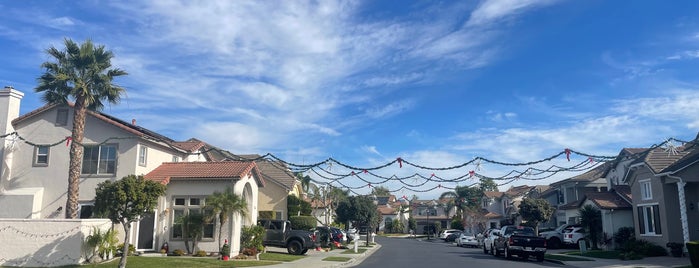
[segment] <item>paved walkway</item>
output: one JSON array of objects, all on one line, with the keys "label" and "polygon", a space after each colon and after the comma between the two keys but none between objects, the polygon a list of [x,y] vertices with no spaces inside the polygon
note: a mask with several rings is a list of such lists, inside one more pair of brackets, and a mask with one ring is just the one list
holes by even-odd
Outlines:
[{"label": "paved walkway", "polygon": [[[366,248],[367,249],[364,253],[352,254],[343,254],[347,249],[336,249],[328,252],[320,251],[309,251],[306,253],[306,257],[292,262],[285,262],[280,264],[265,266],[263,267],[276,268],[320,268],[343,267],[349,267],[357,265],[370,255],[377,251],[382,245],[377,244],[372,247]],[[329,257],[345,257],[351,259],[345,262],[329,261],[322,260]],[[286,249],[268,247],[268,252],[279,252],[286,253]],[[358,245],[363,245],[363,242]],[[363,247],[359,248],[363,250]],[[353,246],[353,244],[348,245]]]},{"label": "paved walkway", "polygon": [[[576,256],[573,257],[590,259],[592,261],[568,261],[546,260],[553,262],[563,264],[572,267],[582,267],[589,268],[593,267],[612,268],[620,268],[624,267],[633,268],[641,267],[648,268],[656,268],[675,267],[692,266],[688,257],[671,257],[667,256],[663,257],[648,257],[638,260],[631,260],[609,259],[591,258]],[[552,250],[548,254],[555,254],[561,251]],[[566,252],[570,250],[562,250]]]}]

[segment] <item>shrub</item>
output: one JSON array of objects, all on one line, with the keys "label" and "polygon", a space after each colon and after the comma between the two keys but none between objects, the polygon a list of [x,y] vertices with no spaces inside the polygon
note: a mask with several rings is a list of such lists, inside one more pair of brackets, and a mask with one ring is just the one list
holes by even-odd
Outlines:
[{"label": "shrub", "polygon": [[[135,254],[136,250],[134,245],[133,244],[129,244],[128,252],[128,256],[132,256]],[[117,255],[121,255],[122,253],[124,244],[122,243],[121,243],[116,246]]]},{"label": "shrub", "polygon": [[292,225],[292,229],[307,230],[316,227],[316,218],[312,216],[292,216],[288,218]]},{"label": "shrub", "polygon": [[254,248],[258,251],[262,251],[264,247],[263,246],[263,242],[262,240],[265,233],[265,229],[262,226],[254,225],[252,226],[246,226],[242,227],[241,238],[242,245],[241,243],[242,248]]},{"label": "shrub", "polygon": [[622,227],[617,230],[617,231],[613,236],[614,241],[617,246],[618,247],[622,247],[626,242],[631,240],[635,240],[635,232],[633,227]]},{"label": "shrub", "polygon": [[453,229],[463,230],[464,228],[463,224],[460,218],[454,217],[451,222],[450,224],[450,228]]},{"label": "shrub", "polygon": [[645,251],[643,255],[648,257],[667,256],[668,254],[667,250],[663,247],[662,246],[651,243],[649,243],[645,249]]},{"label": "shrub", "polygon": [[253,256],[257,255],[258,251],[256,248],[245,248],[242,250],[242,254],[248,256]]},{"label": "shrub", "polygon": [[183,256],[185,255],[185,251],[181,249],[175,249],[172,253],[173,255],[178,256]]},{"label": "shrub", "polygon": [[220,254],[223,256],[230,256],[230,245],[226,243],[227,244],[225,244],[221,247]]},{"label": "shrub", "polygon": [[206,251],[202,250],[197,251],[194,255],[194,256],[199,257],[203,257],[207,256],[207,255]]}]

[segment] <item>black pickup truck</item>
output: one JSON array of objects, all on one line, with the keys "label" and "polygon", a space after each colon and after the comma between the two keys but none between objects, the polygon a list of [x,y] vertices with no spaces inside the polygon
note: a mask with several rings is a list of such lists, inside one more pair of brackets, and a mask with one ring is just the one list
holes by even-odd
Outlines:
[{"label": "black pickup truck", "polygon": [[265,234],[263,238],[263,245],[265,246],[280,247],[287,248],[288,253],[294,255],[303,255],[310,249],[317,247],[316,239],[317,235],[313,232],[302,230],[292,230],[290,221],[262,219],[258,221],[258,225],[265,228]]},{"label": "black pickup truck", "polygon": [[542,262],[546,251],[546,239],[541,237],[536,236],[534,229],[530,227],[509,225],[501,228],[499,232],[494,233],[495,237],[493,244],[494,249],[493,254],[497,256],[502,252],[510,260],[514,254],[525,260],[531,256],[536,256],[537,261]]}]

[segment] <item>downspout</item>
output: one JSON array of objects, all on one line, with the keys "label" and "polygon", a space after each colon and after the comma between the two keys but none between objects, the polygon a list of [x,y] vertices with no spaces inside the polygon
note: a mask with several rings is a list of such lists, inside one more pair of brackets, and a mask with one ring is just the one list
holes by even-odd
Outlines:
[{"label": "downspout", "polygon": [[[666,177],[676,179],[678,180],[677,184],[680,209],[680,216],[682,228],[683,240],[684,244],[690,241],[689,238],[689,234],[688,219],[686,207],[686,202],[685,193],[684,189],[686,185],[686,183],[682,178],[677,176],[673,176],[668,174]],[[683,247],[686,252],[686,247]]]}]

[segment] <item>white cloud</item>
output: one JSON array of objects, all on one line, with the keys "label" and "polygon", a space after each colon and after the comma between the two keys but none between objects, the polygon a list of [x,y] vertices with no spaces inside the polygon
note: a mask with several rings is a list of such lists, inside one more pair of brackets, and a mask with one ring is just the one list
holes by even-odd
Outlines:
[{"label": "white cloud", "polygon": [[376,146],[362,146],[361,149],[366,152],[377,155],[378,156],[382,156],[380,152],[376,149]]},{"label": "white cloud", "polygon": [[525,10],[537,7],[549,5],[555,2],[555,0],[484,0],[479,5],[472,13],[467,23],[468,26],[481,26],[485,24],[493,23],[506,17],[524,12]]},{"label": "white cloud", "polygon": [[403,112],[410,109],[414,106],[415,100],[407,99],[409,100],[403,100],[372,108],[366,110],[366,115],[371,118],[375,119],[389,117]]}]

